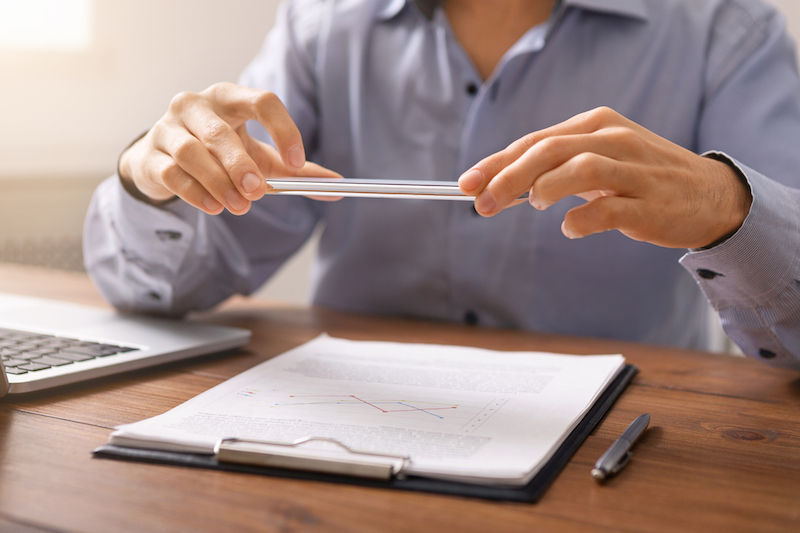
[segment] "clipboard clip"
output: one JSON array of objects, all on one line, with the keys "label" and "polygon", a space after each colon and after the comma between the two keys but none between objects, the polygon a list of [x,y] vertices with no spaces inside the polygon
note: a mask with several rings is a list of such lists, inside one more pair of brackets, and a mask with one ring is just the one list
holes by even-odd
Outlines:
[{"label": "clipboard clip", "polygon": [[[410,459],[408,455],[394,455],[354,450],[336,439],[327,437],[307,436],[288,443],[283,442],[236,438],[225,438],[218,440],[213,451],[218,462],[242,464],[365,478],[387,480],[399,475]],[[334,452],[329,449],[303,449],[302,445],[310,442],[326,442],[336,445],[340,450]],[[346,458],[340,451],[346,452]]]}]

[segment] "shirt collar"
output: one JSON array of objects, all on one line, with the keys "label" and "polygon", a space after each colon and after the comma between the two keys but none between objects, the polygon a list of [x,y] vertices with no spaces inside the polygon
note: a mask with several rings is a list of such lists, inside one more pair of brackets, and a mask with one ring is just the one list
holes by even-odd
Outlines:
[{"label": "shirt collar", "polygon": [[398,15],[407,4],[414,4],[421,14],[429,20],[433,19],[433,13],[440,3],[440,0],[384,0],[382,6],[377,9],[376,14],[376,18],[381,21],[386,21]]},{"label": "shirt collar", "polygon": [[597,12],[617,15],[645,20],[649,19],[646,0],[561,0],[562,8],[575,7]]},{"label": "shirt collar", "polygon": [[376,11],[375,17],[381,21],[389,20],[397,15],[404,8],[407,3],[412,3],[413,0],[383,0],[382,5]]},{"label": "shirt collar", "polygon": [[[648,16],[648,11],[645,0],[560,0],[561,8],[575,7],[598,12],[613,14],[646,20]],[[414,4],[426,18],[430,19],[435,9],[439,4],[440,0],[384,0],[383,5],[376,11],[376,18],[383,21],[393,18],[408,4]]]}]

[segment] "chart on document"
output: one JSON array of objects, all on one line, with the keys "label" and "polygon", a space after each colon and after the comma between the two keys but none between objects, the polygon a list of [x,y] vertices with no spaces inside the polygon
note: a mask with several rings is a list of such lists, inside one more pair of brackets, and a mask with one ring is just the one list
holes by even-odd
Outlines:
[{"label": "chart on document", "polygon": [[482,400],[459,398],[458,391],[454,391],[450,394],[417,394],[401,395],[349,390],[332,392],[309,389],[288,391],[269,390],[247,387],[226,398],[225,403],[235,402],[237,414],[242,415],[246,413],[273,418],[331,419],[342,423],[355,422],[373,425],[384,424],[396,426],[410,426],[445,432],[467,434],[476,430],[507,403],[509,397],[488,397]]}]

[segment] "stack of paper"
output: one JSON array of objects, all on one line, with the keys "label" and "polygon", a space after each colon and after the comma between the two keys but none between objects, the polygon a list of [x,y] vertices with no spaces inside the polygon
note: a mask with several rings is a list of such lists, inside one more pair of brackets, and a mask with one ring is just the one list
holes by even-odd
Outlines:
[{"label": "stack of paper", "polygon": [[[621,355],[574,356],[533,352],[502,352],[466,347],[340,340],[325,335],[261,364],[213,388],[162,415],[116,429],[109,441],[116,446],[212,454],[219,440],[227,438],[250,439],[288,444],[305,437],[327,437],[355,450],[404,457],[402,474],[506,486],[525,485],[554,453],[626,363]],[[303,454],[323,457],[349,453],[325,441],[303,444]]]}]

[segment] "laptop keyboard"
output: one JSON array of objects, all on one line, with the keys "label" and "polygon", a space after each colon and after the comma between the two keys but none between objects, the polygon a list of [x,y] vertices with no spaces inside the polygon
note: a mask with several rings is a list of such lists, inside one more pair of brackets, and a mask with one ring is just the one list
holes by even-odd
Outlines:
[{"label": "laptop keyboard", "polygon": [[127,347],[80,340],[57,336],[0,328],[0,358],[8,374],[23,374],[49,368],[67,365],[120,353],[134,351],[138,348]]}]

